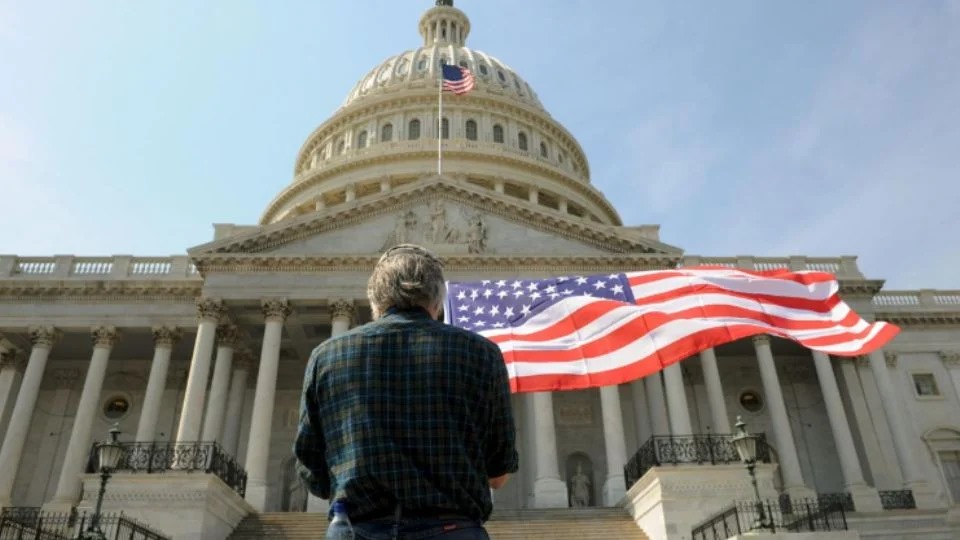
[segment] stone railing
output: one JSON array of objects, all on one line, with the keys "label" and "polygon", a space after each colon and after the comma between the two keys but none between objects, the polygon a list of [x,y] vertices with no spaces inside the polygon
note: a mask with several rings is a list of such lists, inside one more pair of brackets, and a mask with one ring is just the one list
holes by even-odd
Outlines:
[{"label": "stone railing", "polygon": [[[668,465],[695,464],[708,465],[739,463],[740,457],[731,441],[733,435],[719,434],[694,434],[682,436],[654,436],[644,443],[624,468],[626,486],[629,488],[653,467]],[[770,453],[765,434],[757,433],[757,462],[770,463]]]},{"label": "stone railing", "polygon": [[88,279],[93,278],[107,280],[134,279],[167,280],[201,279],[196,268],[187,256],[159,257],[118,256],[108,257],[78,257],[72,256],[32,257],[0,256],[0,278],[31,279]]},{"label": "stone railing", "polygon": [[874,307],[881,311],[914,310],[937,310],[960,311],[960,290],[940,290],[922,289],[913,291],[884,291],[877,294],[872,301]]},{"label": "stone railing", "polygon": [[684,256],[679,266],[691,266],[710,265],[761,271],[782,269],[796,271],[816,271],[832,273],[840,279],[863,279],[866,277],[859,271],[855,256],[828,257],[808,257],[804,256],[774,257],[739,256],[731,257]]}]

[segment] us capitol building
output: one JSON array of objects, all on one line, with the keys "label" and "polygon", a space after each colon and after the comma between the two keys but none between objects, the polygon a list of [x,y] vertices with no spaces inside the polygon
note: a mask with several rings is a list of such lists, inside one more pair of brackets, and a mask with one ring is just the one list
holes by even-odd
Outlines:
[{"label": "us capitol building", "polygon": [[[0,257],[0,508],[41,507],[50,513],[92,508],[100,484],[91,460],[93,444],[118,423],[126,456],[105,490],[104,509],[124,511],[177,538],[224,538],[243,520],[267,511],[319,516],[325,503],[308,496],[295,471],[292,453],[303,373],[310,353],[321,341],[371,320],[364,284],[381,251],[398,242],[421,243],[443,256],[449,280],[471,280],[617,272],[708,264],[760,270],[785,268],[836,273],[844,299],[868,319],[891,321],[904,330],[886,349],[858,359],[831,358],[778,338],[758,337],[715,348],[632,384],[581,391],[514,395],[522,469],[495,497],[496,515],[574,506],[555,515],[612,506],[649,538],[690,539],[690,529],[734,501],[752,499],[749,476],[726,444],[737,416],[766,438],[770,455],[756,468],[763,498],[843,500],[850,528],[865,538],[960,538],[960,291],[885,291],[883,280],[861,274],[854,256],[715,257],[691,255],[662,241],[657,225],[625,225],[611,201],[593,186],[587,158],[574,136],[551,116],[527,81],[497,58],[466,47],[471,21],[449,0],[441,0],[418,21],[422,46],[388,58],[358,81],[338,110],[309,135],[295,158],[293,181],[281,188],[255,225],[215,224],[213,240],[171,257],[113,256]],[[458,64],[472,70],[478,87],[466,96],[446,96],[442,122],[436,117],[440,64]],[[444,172],[437,174],[438,135],[444,148]]]}]

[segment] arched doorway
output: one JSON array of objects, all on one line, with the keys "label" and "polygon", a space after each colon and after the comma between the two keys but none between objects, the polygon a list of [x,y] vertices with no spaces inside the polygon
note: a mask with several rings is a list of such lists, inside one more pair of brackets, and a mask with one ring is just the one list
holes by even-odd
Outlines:
[{"label": "arched doorway", "polygon": [[568,456],[566,463],[566,474],[568,494],[568,503],[570,507],[590,507],[596,505],[594,468],[591,458],[586,454],[579,451]]},{"label": "arched doorway", "polygon": [[940,471],[946,494],[952,504],[960,506],[960,430],[952,428],[939,428],[927,432],[923,438],[931,452]]}]

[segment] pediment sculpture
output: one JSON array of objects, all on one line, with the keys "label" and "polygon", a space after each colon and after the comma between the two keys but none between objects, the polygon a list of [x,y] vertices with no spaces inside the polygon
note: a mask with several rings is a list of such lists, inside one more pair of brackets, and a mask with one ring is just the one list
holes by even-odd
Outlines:
[{"label": "pediment sculpture", "polygon": [[440,252],[456,252],[474,254],[482,254],[487,252],[487,226],[483,215],[478,211],[471,211],[460,207],[459,216],[453,214],[444,201],[438,200],[427,205],[425,213],[423,208],[403,210],[397,214],[393,230],[389,233],[382,246],[384,250],[401,243],[413,243],[420,244]]}]

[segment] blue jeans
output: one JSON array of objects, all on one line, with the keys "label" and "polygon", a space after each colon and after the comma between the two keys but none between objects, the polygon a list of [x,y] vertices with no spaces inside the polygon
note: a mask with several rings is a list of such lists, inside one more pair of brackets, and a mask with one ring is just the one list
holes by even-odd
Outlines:
[{"label": "blue jeans", "polygon": [[458,540],[491,540],[482,524],[476,521],[464,519],[452,519],[448,520],[426,519],[414,520],[402,519],[398,522],[391,520],[383,520],[355,523],[353,527],[357,540],[418,540],[425,539]]}]

